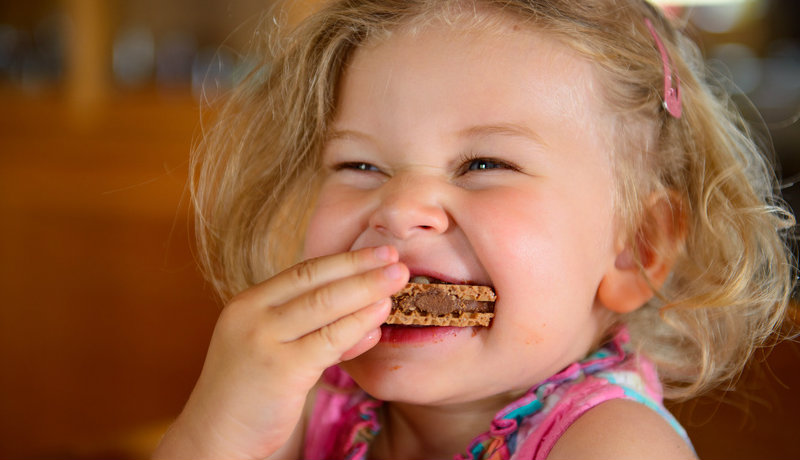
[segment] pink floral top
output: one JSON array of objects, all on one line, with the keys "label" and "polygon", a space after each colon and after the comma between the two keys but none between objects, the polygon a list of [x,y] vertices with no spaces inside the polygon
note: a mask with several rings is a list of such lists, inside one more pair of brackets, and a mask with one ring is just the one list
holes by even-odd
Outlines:
[{"label": "pink floral top", "polygon": [[[628,350],[629,337],[626,330],[622,330],[607,344],[583,360],[572,364],[557,374],[530,389],[526,394],[497,413],[487,431],[477,436],[455,460],[493,460],[544,459],[567,428],[585,412],[603,402],[614,399],[628,399],[644,404],[663,416],[684,439],[691,445],[684,430],[663,406],[661,388],[653,364],[642,357],[630,354]],[[304,457],[308,460],[362,460],[367,459],[370,443],[380,430],[377,413],[383,403],[372,398],[358,388],[351,378],[335,365],[323,374],[323,383],[318,392],[306,435]]]}]

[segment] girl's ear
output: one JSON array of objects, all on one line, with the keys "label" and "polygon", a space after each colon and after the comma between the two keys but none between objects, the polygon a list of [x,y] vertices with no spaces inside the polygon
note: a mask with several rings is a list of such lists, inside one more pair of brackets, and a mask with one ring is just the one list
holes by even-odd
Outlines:
[{"label": "girl's ear", "polygon": [[613,266],[608,269],[598,288],[597,299],[605,308],[617,313],[628,313],[639,308],[652,298],[668,277],[686,239],[686,219],[680,196],[673,192],[661,192],[650,197],[644,210],[642,221],[630,243],[620,244]]}]

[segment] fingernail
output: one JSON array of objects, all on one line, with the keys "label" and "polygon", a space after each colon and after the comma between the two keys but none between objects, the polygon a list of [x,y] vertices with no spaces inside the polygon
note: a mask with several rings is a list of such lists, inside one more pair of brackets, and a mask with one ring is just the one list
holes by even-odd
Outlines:
[{"label": "fingernail", "polygon": [[396,280],[402,278],[403,272],[401,265],[396,263],[383,268],[385,276],[389,279]]},{"label": "fingernail", "polygon": [[380,260],[388,262],[392,261],[393,255],[391,248],[388,246],[379,246],[374,251],[375,256]]},{"label": "fingernail", "polygon": [[374,342],[380,339],[381,334],[381,330],[380,328],[376,328],[368,333],[363,340],[366,341],[370,342]]}]

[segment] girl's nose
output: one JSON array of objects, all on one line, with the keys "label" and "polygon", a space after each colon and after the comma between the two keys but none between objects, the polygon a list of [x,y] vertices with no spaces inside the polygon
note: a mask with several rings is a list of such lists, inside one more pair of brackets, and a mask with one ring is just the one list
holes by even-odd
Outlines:
[{"label": "girl's nose", "polygon": [[381,187],[380,201],[378,206],[370,217],[369,226],[382,235],[402,240],[424,235],[431,235],[444,233],[450,225],[449,216],[442,205],[441,201],[443,197],[440,187],[429,180],[414,179],[407,177],[395,177]]}]

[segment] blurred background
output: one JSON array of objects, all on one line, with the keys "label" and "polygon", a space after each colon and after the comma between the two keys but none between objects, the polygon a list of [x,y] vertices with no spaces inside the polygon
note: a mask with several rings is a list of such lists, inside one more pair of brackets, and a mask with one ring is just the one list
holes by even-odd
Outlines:
[{"label": "blurred background", "polygon": [[[0,458],[145,458],[187,398],[201,367],[219,307],[194,265],[185,183],[188,153],[200,129],[201,109],[246,73],[251,35],[271,3],[265,0],[1,0],[0,15],[0,294]],[[763,135],[773,138],[788,201],[800,210],[800,193],[794,183],[800,176],[800,16],[796,0],[709,1],[693,6],[674,0],[669,13],[690,19],[690,29],[713,66],[740,101],[752,100],[742,108],[753,120],[763,116]],[[785,342],[747,371],[732,394],[718,393],[671,407],[688,429],[702,458],[800,458],[797,434],[800,424],[800,348]],[[284,14],[291,23],[313,8],[314,0],[294,2]]]}]

